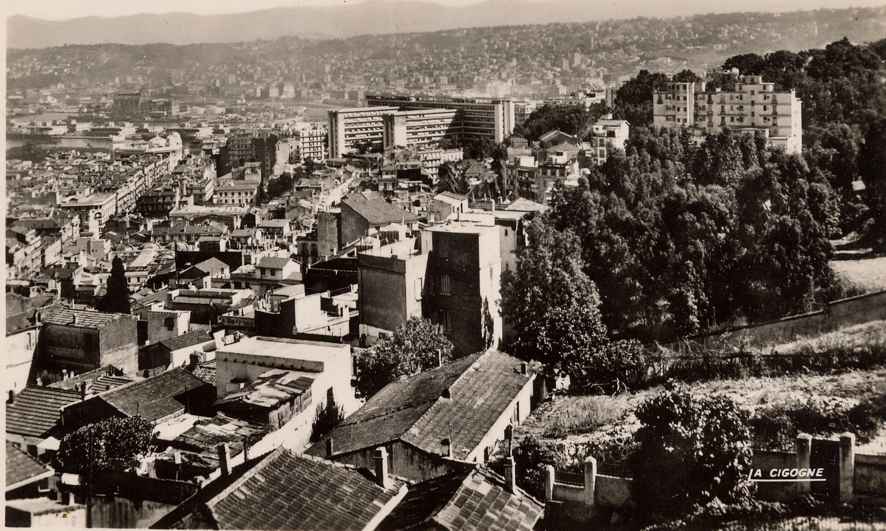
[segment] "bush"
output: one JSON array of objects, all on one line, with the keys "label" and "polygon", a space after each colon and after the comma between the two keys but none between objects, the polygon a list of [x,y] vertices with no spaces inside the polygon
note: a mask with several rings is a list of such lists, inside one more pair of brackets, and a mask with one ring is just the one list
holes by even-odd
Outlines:
[{"label": "bush", "polygon": [[799,433],[806,433],[825,436],[847,432],[856,434],[858,441],[863,443],[872,439],[886,415],[883,398],[857,403],[850,399],[811,396],[803,401],[760,409],[751,420],[756,448],[791,450],[794,445],[794,440]]},{"label": "bush", "polygon": [[638,406],[636,414],[642,425],[634,436],[639,446],[631,461],[634,479],[635,498],[647,517],[653,520],[684,514],[694,506],[708,503],[716,498],[726,503],[742,502],[751,495],[751,484],[748,479],[752,453],[748,414],[726,396],[694,397],[684,388],[670,388]]},{"label": "bush", "polygon": [[516,474],[516,483],[523,489],[540,500],[544,500],[545,469],[547,465],[554,465],[556,461],[555,453],[549,448],[543,445],[533,437],[525,437],[514,449],[513,456],[515,460]]},{"label": "bush", "polygon": [[153,425],[144,418],[136,416],[127,418],[115,417],[81,427],[63,438],[56,459],[56,468],[62,471],[81,474],[89,472],[116,471],[122,472],[129,471],[138,466],[141,458],[147,454],[151,446],[152,440]]},{"label": "bush", "polygon": [[312,443],[318,441],[342,421],[345,417],[343,408],[337,405],[334,398],[330,398],[325,405],[318,405],[312,425],[312,430],[310,440]]},{"label": "bush", "polygon": [[646,378],[647,370],[649,364],[644,346],[637,340],[621,340],[605,344],[597,349],[587,349],[582,357],[564,363],[564,368],[570,376],[570,393],[575,394],[587,394],[601,391],[608,393],[625,391],[642,385]]}]

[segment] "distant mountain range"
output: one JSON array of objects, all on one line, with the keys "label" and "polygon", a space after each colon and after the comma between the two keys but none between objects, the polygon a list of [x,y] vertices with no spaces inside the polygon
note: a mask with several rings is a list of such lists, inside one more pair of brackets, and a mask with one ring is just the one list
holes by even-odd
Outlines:
[{"label": "distant mountain range", "polygon": [[[199,15],[186,13],[146,14],[107,18],[94,16],[55,21],[16,15],[7,19],[7,47],[12,48],[41,48],[74,44],[118,43],[123,44],[167,43],[176,44],[239,42],[290,36],[336,38],[358,35],[424,32],[458,28],[535,24],[643,17],[665,17],[727,11],[787,11],[801,9],[834,8],[846,7],[846,0],[748,0],[740,4],[711,2],[707,0],[670,0],[666,2],[647,0],[550,0],[546,2],[523,0],[490,0],[459,7],[411,0],[395,1],[371,0],[367,2],[330,7],[285,7],[233,14],[215,15]],[[855,7],[883,5],[883,0],[854,0]]]}]

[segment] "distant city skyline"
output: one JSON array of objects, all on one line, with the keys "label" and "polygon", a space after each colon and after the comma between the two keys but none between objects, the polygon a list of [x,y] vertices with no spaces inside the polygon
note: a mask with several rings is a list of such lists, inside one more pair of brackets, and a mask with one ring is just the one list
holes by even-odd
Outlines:
[{"label": "distant city skyline", "polygon": [[[395,2],[407,0],[252,0],[248,1],[240,0],[154,0],[150,3],[134,2],[121,2],[117,0],[79,0],[75,2],[64,2],[57,0],[7,0],[3,10],[8,16],[19,15],[50,20],[62,20],[84,17],[114,17],[144,14],[187,13],[202,15],[213,15],[237,13],[282,7],[336,7],[371,2]],[[883,0],[785,0],[771,3],[773,11],[801,9],[864,7],[883,5]],[[741,6],[731,6],[731,10],[720,6],[688,0],[675,0],[671,2],[674,15],[711,12],[742,11]],[[450,6],[465,6],[484,2],[484,0],[416,0],[431,3]],[[534,3],[555,3],[559,0],[495,0],[502,3],[523,3],[527,1]],[[612,3],[606,0],[601,3]]]}]

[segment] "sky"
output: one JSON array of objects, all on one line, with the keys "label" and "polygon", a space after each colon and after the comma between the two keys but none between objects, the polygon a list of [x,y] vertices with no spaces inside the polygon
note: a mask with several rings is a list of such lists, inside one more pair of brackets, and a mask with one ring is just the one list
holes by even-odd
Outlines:
[{"label": "sky", "polygon": [[[145,13],[187,12],[201,14],[218,14],[242,12],[285,6],[345,5],[349,3],[358,3],[362,0],[150,0],[146,1],[138,0],[5,0],[5,13],[10,14],[25,15],[38,18],[56,20],[90,16],[121,16]],[[451,5],[465,5],[478,2],[480,0],[430,0],[436,3]]]},{"label": "sky", "polygon": [[[16,14],[51,20],[60,20],[88,16],[103,16],[110,17],[149,13],[186,12],[200,14],[219,14],[243,12],[285,6],[339,6],[367,1],[398,1],[396,0],[146,0],[0,0],[2,12],[8,15]],[[787,2],[792,9],[839,8],[854,6],[866,6],[883,5],[886,0],[779,0],[783,3]],[[423,0],[441,4],[463,6],[482,1],[483,0]],[[688,0],[647,0],[655,3],[671,1],[678,6]],[[729,11],[740,10],[740,4],[736,4]],[[585,0],[591,6],[600,0]],[[554,0],[531,0],[529,1],[548,2]],[[711,11],[723,11],[723,9],[712,9]],[[506,3],[510,0],[498,0]]]}]

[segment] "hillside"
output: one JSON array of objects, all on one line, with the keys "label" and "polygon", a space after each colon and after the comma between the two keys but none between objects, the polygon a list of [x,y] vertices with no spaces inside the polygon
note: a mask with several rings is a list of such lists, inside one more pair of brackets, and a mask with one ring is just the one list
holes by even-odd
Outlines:
[{"label": "hillside", "polygon": [[[124,44],[166,43],[187,44],[202,42],[229,42],[269,39],[295,35],[304,37],[319,36],[338,38],[364,34],[380,34],[433,31],[456,28],[496,26],[646,17],[680,16],[729,11],[728,4],[714,4],[700,0],[688,0],[677,3],[652,3],[642,0],[596,3],[591,10],[585,0],[551,0],[544,2],[525,0],[488,0],[461,6],[447,6],[427,1],[407,0],[391,2],[376,0],[362,3],[349,2],[333,7],[296,6],[220,15],[198,15],[187,13],[144,14],[118,17],[91,16],[64,20],[45,20],[22,16],[9,17],[7,24],[8,48],[41,48],[71,44],[119,43]],[[807,8],[843,7],[844,3],[837,0],[821,0],[813,4],[800,0],[752,0],[741,5],[744,10],[786,11]],[[854,1],[856,7],[883,4],[878,0]]]},{"label": "hillside", "polygon": [[[61,82],[70,87],[93,87],[121,76],[137,77],[145,84],[187,84],[204,87],[218,79],[269,83],[286,79],[322,87],[356,85],[374,90],[389,87],[395,79],[408,88],[430,77],[444,76],[459,90],[496,80],[510,79],[518,86],[527,87],[553,75],[565,83],[598,75],[634,75],[641,68],[672,71],[718,65],[727,57],[740,53],[818,47],[847,35],[852,41],[869,41],[886,36],[886,7],[879,8],[805,11],[778,15],[755,13],[716,14],[664,19],[643,18],[562,24],[541,24],[388,35],[369,35],[340,39],[322,40],[288,37],[270,40],[248,41],[252,30],[248,23],[232,35],[244,42],[177,45],[161,44],[130,46],[115,44],[69,46],[34,50],[9,50],[6,76],[11,89],[39,88]],[[200,35],[185,24],[178,28],[180,34]],[[145,31],[155,31],[159,23],[144,23]],[[326,28],[317,24],[314,33],[326,33]],[[260,27],[270,37],[272,25]]]}]

